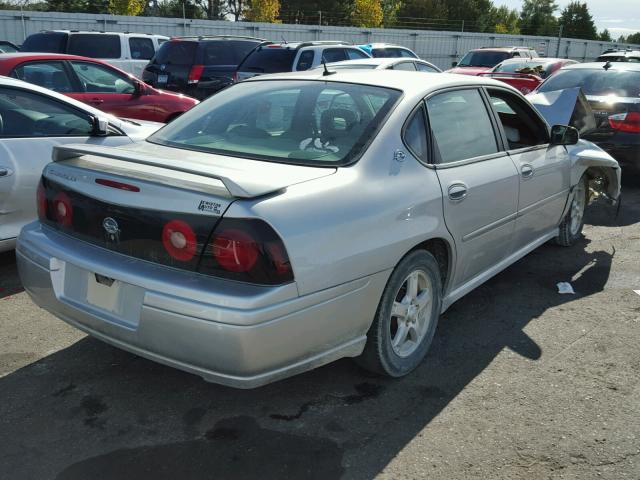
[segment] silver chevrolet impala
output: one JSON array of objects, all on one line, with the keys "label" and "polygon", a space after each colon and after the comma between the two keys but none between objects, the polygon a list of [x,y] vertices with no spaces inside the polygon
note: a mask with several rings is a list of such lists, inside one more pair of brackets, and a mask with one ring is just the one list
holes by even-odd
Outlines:
[{"label": "silver chevrolet impala", "polygon": [[205,101],[140,144],[112,148],[84,145],[55,147],[52,162],[44,169],[37,197],[39,220],[23,228],[17,247],[18,266],[26,290],[38,305],[87,333],[138,355],[200,375],[206,380],[243,388],[255,387],[346,357],[354,357],[369,370],[397,378],[410,372],[424,359],[434,335],[439,315],[462,296],[548,240],[570,247],[581,235],[585,208],[594,189],[614,203],[620,194],[620,170],[617,162],[596,146],[580,139],[574,128],[557,124],[552,129],[519,92],[500,82],[466,76],[387,71],[326,71],[260,77],[238,84]]}]

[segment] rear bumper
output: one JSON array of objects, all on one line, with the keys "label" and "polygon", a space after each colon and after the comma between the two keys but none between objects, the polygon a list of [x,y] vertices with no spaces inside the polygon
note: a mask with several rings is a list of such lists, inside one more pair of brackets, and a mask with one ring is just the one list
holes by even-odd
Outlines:
[{"label": "rear bumper", "polygon": [[[314,368],[342,357],[359,355],[364,347],[367,333],[389,272],[383,272],[303,297],[298,297],[295,283],[279,287],[259,287],[218,280],[187,272],[182,272],[115,254],[57,233],[33,223],[23,229],[16,248],[18,268],[25,289],[37,304],[68,323],[110,344],[158,362],[196,374],[209,381],[240,388],[252,388]],[[88,301],[89,285],[95,273],[115,279],[119,294],[113,308],[97,307]]]}]

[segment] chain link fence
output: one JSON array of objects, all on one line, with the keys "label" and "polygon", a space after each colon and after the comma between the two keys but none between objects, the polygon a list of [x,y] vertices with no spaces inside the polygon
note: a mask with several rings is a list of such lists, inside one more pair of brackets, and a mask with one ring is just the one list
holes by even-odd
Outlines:
[{"label": "chain link fence", "polygon": [[640,49],[639,45],[622,45],[611,42],[505,34],[477,33],[457,31],[365,28],[320,25],[282,24],[198,20],[155,17],[137,17],[72,13],[0,10],[0,39],[21,44],[26,36],[44,30],[62,29],[149,33],[171,36],[192,35],[250,35],[274,41],[342,40],[356,44],[383,42],[403,45],[412,49],[422,58],[444,69],[450,67],[452,62],[457,60],[470,49],[481,47],[502,46],[527,46],[535,48],[541,56],[569,58],[580,61],[592,61],[609,47],[629,47]]}]

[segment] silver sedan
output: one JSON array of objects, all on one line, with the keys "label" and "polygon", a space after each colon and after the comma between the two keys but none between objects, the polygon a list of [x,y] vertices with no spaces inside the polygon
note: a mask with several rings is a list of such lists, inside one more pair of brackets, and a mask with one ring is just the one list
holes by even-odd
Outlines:
[{"label": "silver sedan", "polygon": [[46,167],[38,192],[39,220],[22,229],[16,254],[23,284],[37,304],[89,334],[131,352],[199,375],[207,380],[243,388],[254,387],[350,356],[372,371],[395,377],[408,374],[423,360],[434,336],[439,315],[465,294],[550,239],[568,247],[580,238],[591,184],[614,203],[619,195],[620,170],[616,161],[593,144],[580,140],[574,128],[558,125],[551,128],[524,97],[506,84],[488,79],[446,74],[423,76],[410,72],[315,71],[260,77],[236,85],[207,100],[138,145],[109,148],[83,145],[56,147],[53,162]]}]

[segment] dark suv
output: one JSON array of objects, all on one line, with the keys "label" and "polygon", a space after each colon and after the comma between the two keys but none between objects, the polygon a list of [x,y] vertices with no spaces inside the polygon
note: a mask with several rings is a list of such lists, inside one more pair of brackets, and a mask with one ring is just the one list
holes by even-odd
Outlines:
[{"label": "dark suv", "polygon": [[142,78],[145,82],[157,88],[172,90],[200,99],[204,99],[232,83],[232,77],[241,61],[255,48],[265,41],[261,39],[252,37],[228,36],[201,36],[197,37],[176,37],[163,44],[144,70]]}]

